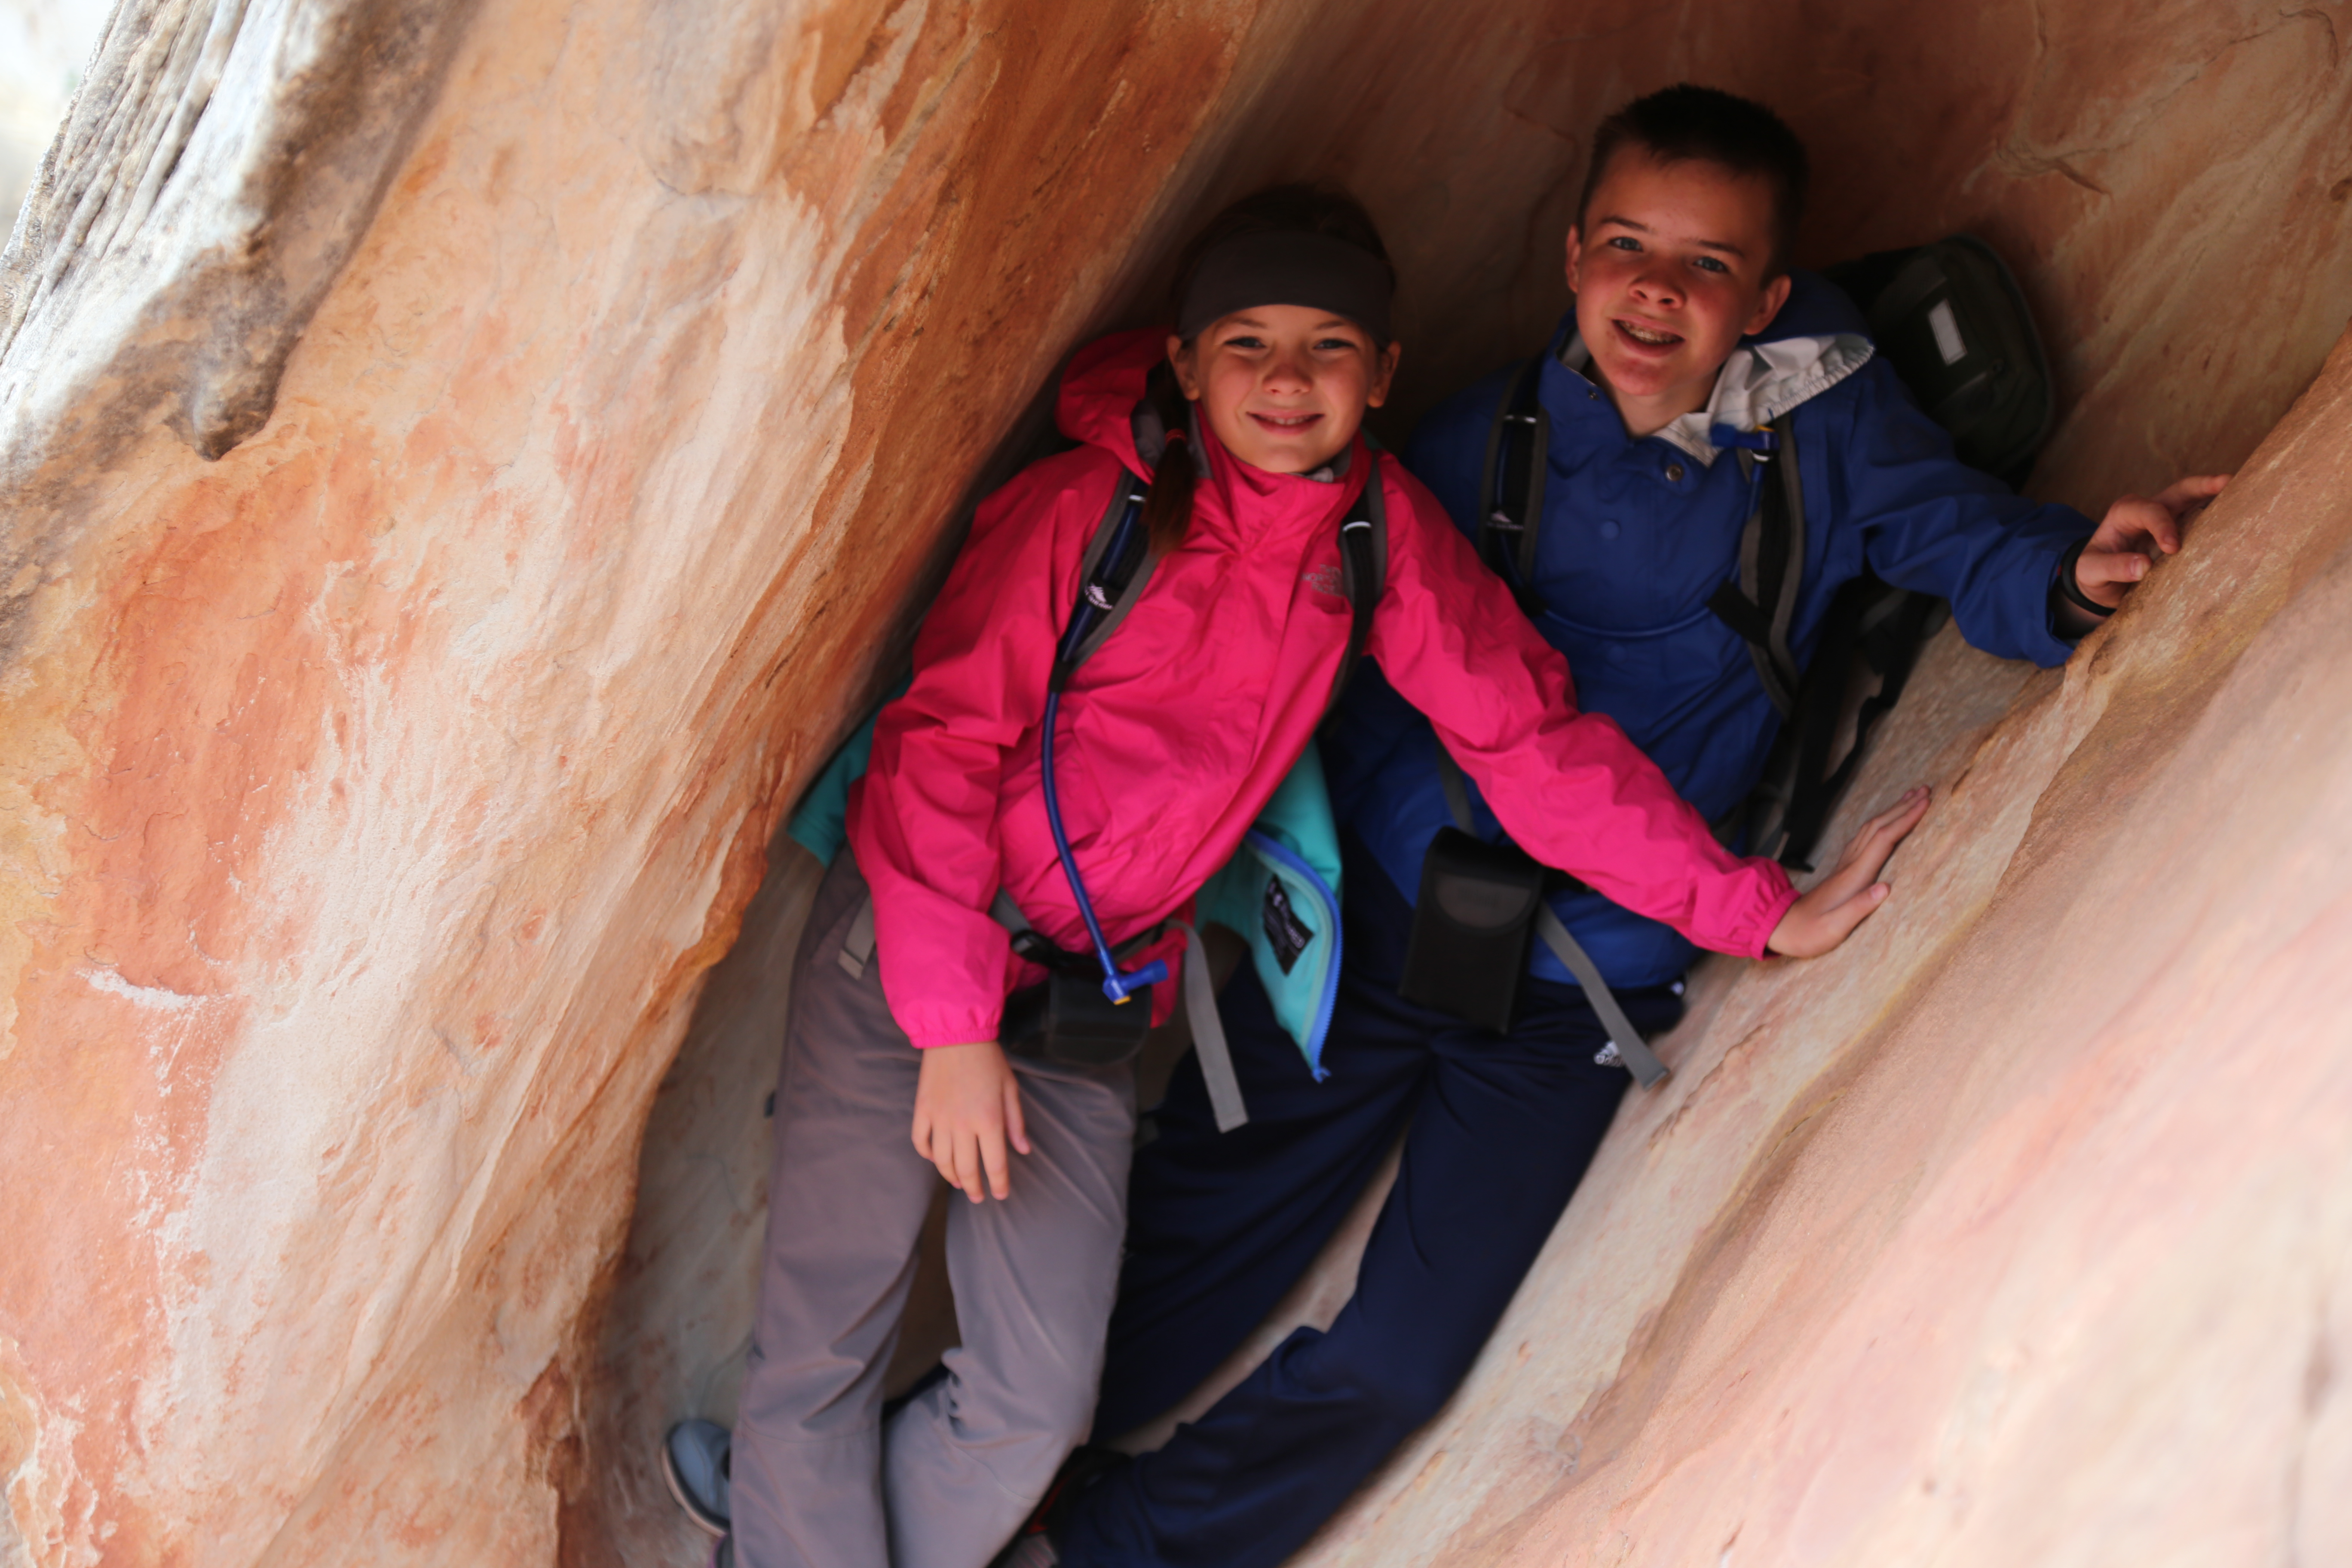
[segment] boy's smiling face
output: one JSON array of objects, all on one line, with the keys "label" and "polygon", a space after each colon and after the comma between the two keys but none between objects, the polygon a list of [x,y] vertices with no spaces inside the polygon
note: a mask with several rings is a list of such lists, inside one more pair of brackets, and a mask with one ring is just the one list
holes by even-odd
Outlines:
[{"label": "boy's smiling face", "polygon": [[1308,473],[1335,458],[1352,440],[1368,409],[1384,402],[1399,356],[1398,344],[1381,348],[1354,321],[1314,308],[1269,304],[1237,312],[1211,323],[1189,343],[1171,336],[1168,354],[1185,397],[1197,401],[1211,429],[1232,455],[1259,468],[1284,473]]},{"label": "boy's smiling face", "polygon": [[1740,175],[1704,160],[1661,163],[1636,144],[1619,151],[1593,194],[1580,226],[1570,229],[1566,276],[1577,297],[1577,322],[1596,372],[1632,435],[1642,437],[1708,404],[1720,368],[1743,335],[1764,330],[1789,295],[1788,276],[1767,278],[1774,250],[1773,189],[1763,177]]}]

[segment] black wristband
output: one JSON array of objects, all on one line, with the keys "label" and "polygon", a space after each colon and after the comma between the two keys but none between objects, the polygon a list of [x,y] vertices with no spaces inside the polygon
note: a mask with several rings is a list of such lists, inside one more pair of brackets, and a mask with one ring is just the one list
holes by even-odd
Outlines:
[{"label": "black wristband", "polygon": [[2111,616],[2116,607],[2101,604],[2084,595],[2079,587],[2076,579],[2076,567],[2089,539],[2085,537],[2073,544],[2060,559],[2054,586],[2066,602],[2076,608],[2097,618],[2104,619]]}]

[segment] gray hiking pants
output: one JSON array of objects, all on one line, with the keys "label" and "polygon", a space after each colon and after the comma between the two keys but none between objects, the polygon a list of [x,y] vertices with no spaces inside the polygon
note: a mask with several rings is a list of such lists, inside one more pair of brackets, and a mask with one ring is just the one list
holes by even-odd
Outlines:
[{"label": "gray hiking pants", "polygon": [[882,1423],[882,1383],[913,1275],[918,1237],[940,1177],[909,1142],[920,1057],[887,1010],[876,962],[854,977],[840,961],[845,939],[868,889],[845,848],[822,885],[798,954],[776,1100],[768,1234],[754,1335],[732,1447],[730,1493],[737,1564],[758,1568],[982,1568],[1026,1516],[1090,1423],[1116,1286],[1135,1117],[1131,1069],[1083,1070],[1013,1058],[1033,1154],[1012,1156],[1010,1201],[951,1199],[945,1248],[963,1343],[944,1357],[948,1375]]}]

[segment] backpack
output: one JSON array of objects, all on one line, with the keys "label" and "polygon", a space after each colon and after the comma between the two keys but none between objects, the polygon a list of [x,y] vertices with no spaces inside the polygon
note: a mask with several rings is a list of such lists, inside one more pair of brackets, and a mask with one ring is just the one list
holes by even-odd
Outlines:
[{"label": "backpack", "polygon": [[2054,395],[2047,359],[2021,287],[1997,253],[1982,240],[1963,233],[1918,247],[1879,252],[1826,268],[1823,275],[1862,307],[1878,351],[1891,363],[1922,409],[1951,435],[1959,459],[2019,489],[2055,421]]},{"label": "backpack", "polygon": [[[1199,921],[1224,924],[1244,937],[1276,1016],[1291,1035],[1318,1082],[1328,1076],[1320,1060],[1338,990],[1341,949],[1338,835],[1318,752],[1311,743],[1279,785],[1234,857],[1197,894]],[[1063,686],[1116,630],[1139,598],[1155,564],[1139,523],[1148,483],[1130,473],[1116,487],[1081,561],[1080,591],[1063,630],[1091,619],[1067,657],[1057,657],[1051,679]],[[1342,587],[1350,605],[1349,638],[1324,711],[1328,720],[1365,647],[1387,575],[1387,531],[1378,455],[1367,454],[1373,468],[1340,527]],[[868,765],[878,704],[840,749],[789,820],[787,836],[828,864],[845,842],[847,789]],[[1191,934],[1184,980],[1190,1019],[1220,1128],[1227,1131],[1247,1120],[1218,1016],[1205,957],[1195,931]],[[1013,932],[1023,955],[1055,960],[1002,892],[992,913]],[[871,912],[856,921],[842,962],[861,966],[872,954]],[[901,678],[883,704],[905,693],[911,678]]]},{"label": "backpack", "polygon": [[[1743,530],[1738,578],[1719,587],[1708,606],[1743,639],[1783,724],[1759,782],[1744,802],[1715,825],[1718,836],[1804,872],[1830,815],[1858,769],[1873,729],[1896,703],[1923,647],[1949,611],[1941,599],[1894,587],[1867,574],[1842,586],[1825,616],[1811,668],[1798,670],[1788,644],[1804,561],[1804,510],[1790,415],[1733,450],[1751,479],[1762,465],[1757,502]],[[1959,458],[2015,486],[2047,437],[2055,410],[2047,360],[2021,290],[1997,254],[1980,239],[1958,234],[1921,247],[1878,252],[1823,270],[1864,310],[1875,345],[1924,410],[1951,435]],[[1540,605],[1531,590],[1549,423],[1538,396],[1541,355],[1517,374],[1496,409],[1483,471],[1478,549],[1531,612]],[[1853,711],[1853,740],[1841,759],[1831,759],[1853,688],[1874,678],[1877,688]]]}]

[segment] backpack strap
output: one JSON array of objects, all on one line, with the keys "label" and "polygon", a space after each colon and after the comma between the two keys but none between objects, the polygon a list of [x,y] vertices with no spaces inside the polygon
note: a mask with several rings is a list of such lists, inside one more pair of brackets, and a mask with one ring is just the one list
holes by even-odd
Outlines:
[{"label": "backpack strap", "polygon": [[[1857,771],[1871,731],[1899,697],[1936,611],[1936,601],[1864,576],[1841,587],[1821,625],[1811,669],[1799,671],[1787,641],[1801,582],[1805,533],[1801,485],[1790,417],[1761,432],[1772,442],[1761,457],[1744,445],[1737,448],[1744,464],[1762,464],[1760,495],[1742,535],[1738,582],[1722,584],[1708,607],[1744,638],[1766,691],[1784,722],[1757,787],[1724,824],[1727,844],[1746,831],[1751,852],[1771,855],[1794,870],[1811,870],[1810,858],[1832,808]],[[1858,712],[1853,744],[1834,770],[1829,765],[1855,653],[1860,652],[1881,677],[1881,689]],[[1754,438],[1747,434],[1717,427],[1718,446]]]},{"label": "backpack strap", "polygon": [[1387,560],[1387,534],[1382,476],[1378,454],[1368,452],[1370,470],[1356,500],[1341,524],[1339,539],[1343,588],[1350,605],[1351,622],[1347,647],[1326,708],[1326,721],[1335,710],[1369,639],[1377,606],[1385,588]]},{"label": "backpack strap", "polygon": [[1194,1047],[1218,1131],[1223,1133],[1247,1123],[1249,1117],[1221,1017],[1210,961],[1198,928],[1188,922],[1181,922],[1187,942],[1181,984]]},{"label": "backpack strap", "polygon": [[1481,476],[1476,546],[1480,557],[1509,584],[1523,611],[1533,616],[1541,605],[1532,584],[1543,511],[1542,508],[1551,423],[1539,397],[1543,353],[1528,361],[1507,387],[1492,420]]},{"label": "backpack strap", "polygon": [[1081,561],[1081,593],[1075,603],[1049,677],[1049,689],[1059,693],[1076,671],[1118,626],[1139,596],[1154,565],[1140,520],[1149,486],[1132,472],[1123,474]]},{"label": "backpack strap", "polygon": [[1578,978],[1591,1005],[1610,1036],[1609,1044],[1593,1057],[1596,1065],[1607,1066],[1620,1060],[1632,1071],[1643,1089],[1655,1089],[1670,1076],[1670,1070],[1656,1058],[1625,1014],[1598,968],[1546,901],[1538,901],[1536,916],[1537,933],[1560,962]]},{"label": "backpack strap", "polygon": [[[1116,630],[1141,595],[1156,563],[1147,546],[1139,518],[1150,486],[1130,472],[1116,489],[1081,561],[1081,594],[1074,608],[1049,681],[1057,691]],[[1341,525],[1339,538],[1343,590],[1350,604],[1350,627],[1347,647],[1327,704],[1327,716],[1337,705],[1369,640],[1378,604],[1385,590],[1388,550],[1384,496],[1379,456],[1370,453],[1370,473]]]},{"label": "backpack strap", "polygon": [[1788,640],[1801,584],[1806,542],[1801,482],[1792,435],[1793,418],[1786,416],[1751,436],[1716,426],[1717,439],[1746,437],[1735,449],[1756,498],[1741,536],[1738,577],[1720,584],[1707,606],[1746,642],[1766,693],[1785,721],[1795,711],[1801,678]]},{"label": "backpack strap", "polygon": [[[1931,595],[1894,587],[1869,574],[1843,585],[1824,620],[1811,675],[1801,690],[1798,716],[1791,721],[1793,773],[1784,783],[1785,807],[1779,825],[1784,836],[1777,858],[1793,869],[1811,869],[1810,858],[1831,813],[1854,777],[1877,723],[1896,705],[1925,644],[1946,613],[1946,605]],[[1858,656],[1879,679],[1879,689],[1859,705],[1850,748],[1833,770],[1829,767],[1830,751],[1838,730],[1848,678]]]}]

